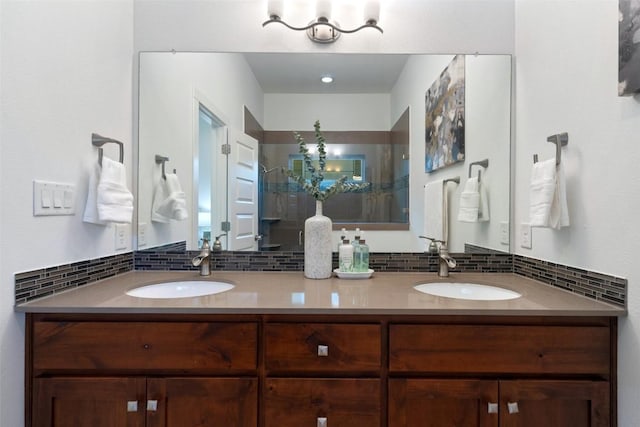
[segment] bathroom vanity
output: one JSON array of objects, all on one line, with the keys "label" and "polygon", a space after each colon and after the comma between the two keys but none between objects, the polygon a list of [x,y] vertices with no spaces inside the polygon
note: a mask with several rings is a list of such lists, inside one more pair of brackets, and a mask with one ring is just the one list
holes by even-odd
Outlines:
[{"label": "bathroom vanity", "polygon": [[584,298],[511,274],[459,274],[466,279],[504,286],[524,295],[509,301],[464,301],[421,294],[412,289],[416,283],[439,280],[435,275],[402,273],[375,274],[371,280],[305,280],[300,273],[218,273],[214,279],[235,283],[235,289],[218,295],[170,300],[136,299],[125,295],[127,289],[160,280],[181,280],[187,273],[148,273],[133,272],[67,293],[18,307],[27,313],[26,336],[27,402],[27,426],[80,425],[105,426],[190,426],[200,425],[251,426],[466,426],[616,426],[616,325],[625,310]]}]

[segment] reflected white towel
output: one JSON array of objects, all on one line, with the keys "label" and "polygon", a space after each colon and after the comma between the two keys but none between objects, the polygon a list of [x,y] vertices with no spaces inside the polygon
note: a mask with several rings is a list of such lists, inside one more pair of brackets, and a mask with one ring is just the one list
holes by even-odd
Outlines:
[{"label": "reflected white towel", "polygon": [[102,225],[106,225],[106,222],[100,220],[98,216],[97,203],[97,192],[101,169],[100,165],[96,163],[90,172],[88,192],[83,218],[84,222]]},{"label": "reflected white towel", "polygon": [[155,222],[167,223],[173,220],[181,221],[188,218],[185,193],[182,190],[177,175],[168,173],[165,179],[161,179],[156,186],[152,208],[151,220]]},{"label": "reflected white towel", "polygon": [[424,196],[425,222],[424,226],[425,234],[428,237],[440,240],[445,240],[443,223],[444,193],[444,184],[442,180],[436,180],[425,185]]},{"label": "reflected white towel", "polygon": [[98,217],[100,221],[123,223],[131,223],[133,211],[133,196],[126,186],[126,171],[124,165],[103,156],[99,183],[97,189],[97,205]]},{"label": "reflected white towel", "polygon": [[550,227],[558,229],[569,224],[568,208],[566,198],[566,184],[562,165],[556,165],[555,158],[533,164],[531,175],[530,192],[530,225],[533,227]]},{"label": "reflected white towel", "polygon": [[480,202],[481,197],[479,191],[479,184],[477,176],[468,179],[462,192],[460,198],[458,217],[458,220],[462,222],[477,222],[479,218]]}]

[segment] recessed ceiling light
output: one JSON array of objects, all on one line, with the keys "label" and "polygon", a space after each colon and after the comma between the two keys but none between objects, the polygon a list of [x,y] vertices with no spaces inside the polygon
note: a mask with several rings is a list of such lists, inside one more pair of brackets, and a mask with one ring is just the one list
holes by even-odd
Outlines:
[{"label": "recessed ceiling light", "polygon": [[333,77],[329,76],[323,76],[321,79],[322,82],[325,83],[332,83],[333,81]]}]

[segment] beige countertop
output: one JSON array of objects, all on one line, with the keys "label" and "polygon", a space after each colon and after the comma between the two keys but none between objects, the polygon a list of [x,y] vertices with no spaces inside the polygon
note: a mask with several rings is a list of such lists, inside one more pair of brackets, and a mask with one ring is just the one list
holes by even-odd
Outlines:
[{"label": "beige countertop", "polygon": [[[183,313],[270,314],[413,314],[436,315],[509,315],[564,316],[622,316],[627,312],[622,308],[581,296],[517,275],[505,273],[452,273],[449,278],[440,278],[434,273],[376,273],[368,280],[344,280],[336,277],[324,280],[305,279],[302,272],[237,272],[215,271],[210,276],[201,277],[195,272],[173,271],[137,271],[127,273],[38,300],[16,306],[17,312],[64,313]],[[209,280],[229,282],[235,285],[234,289],[218,294],[198,297],[171,299],[153,299],[132,297],[125,294],[129,289],[162,281]],[[475,301],[433,296],[416,291],[413,286],[419,283],[438,282],[468,282],[492,285],[510,289],[522,294],[520,298],[502,301]]]}]

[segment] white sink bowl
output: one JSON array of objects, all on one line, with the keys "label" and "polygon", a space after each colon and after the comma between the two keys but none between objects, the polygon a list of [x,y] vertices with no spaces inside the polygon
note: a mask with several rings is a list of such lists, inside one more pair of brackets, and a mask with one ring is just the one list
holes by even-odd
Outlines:
[{"label": "white sink bowl", "polygon": [[216,294],[224,292],[234,288],[234,285],[225,282],[207,281],[178,281],[176,282],[167,282],[148,285],[132,289],[126,292],[127,295],[140,298],[146,298],[167,299],[178,298],[195,297]]},{"label": "white sink bowl", "polygon": [[447,282],[437,282],[433,283],[427,283],[414,286],[417,291],[436,296],[459,299],[472,300],[492,301],[516,299],[522,296],[520,293],[510,290],[498,287],[487,285],[471,283]]}]

